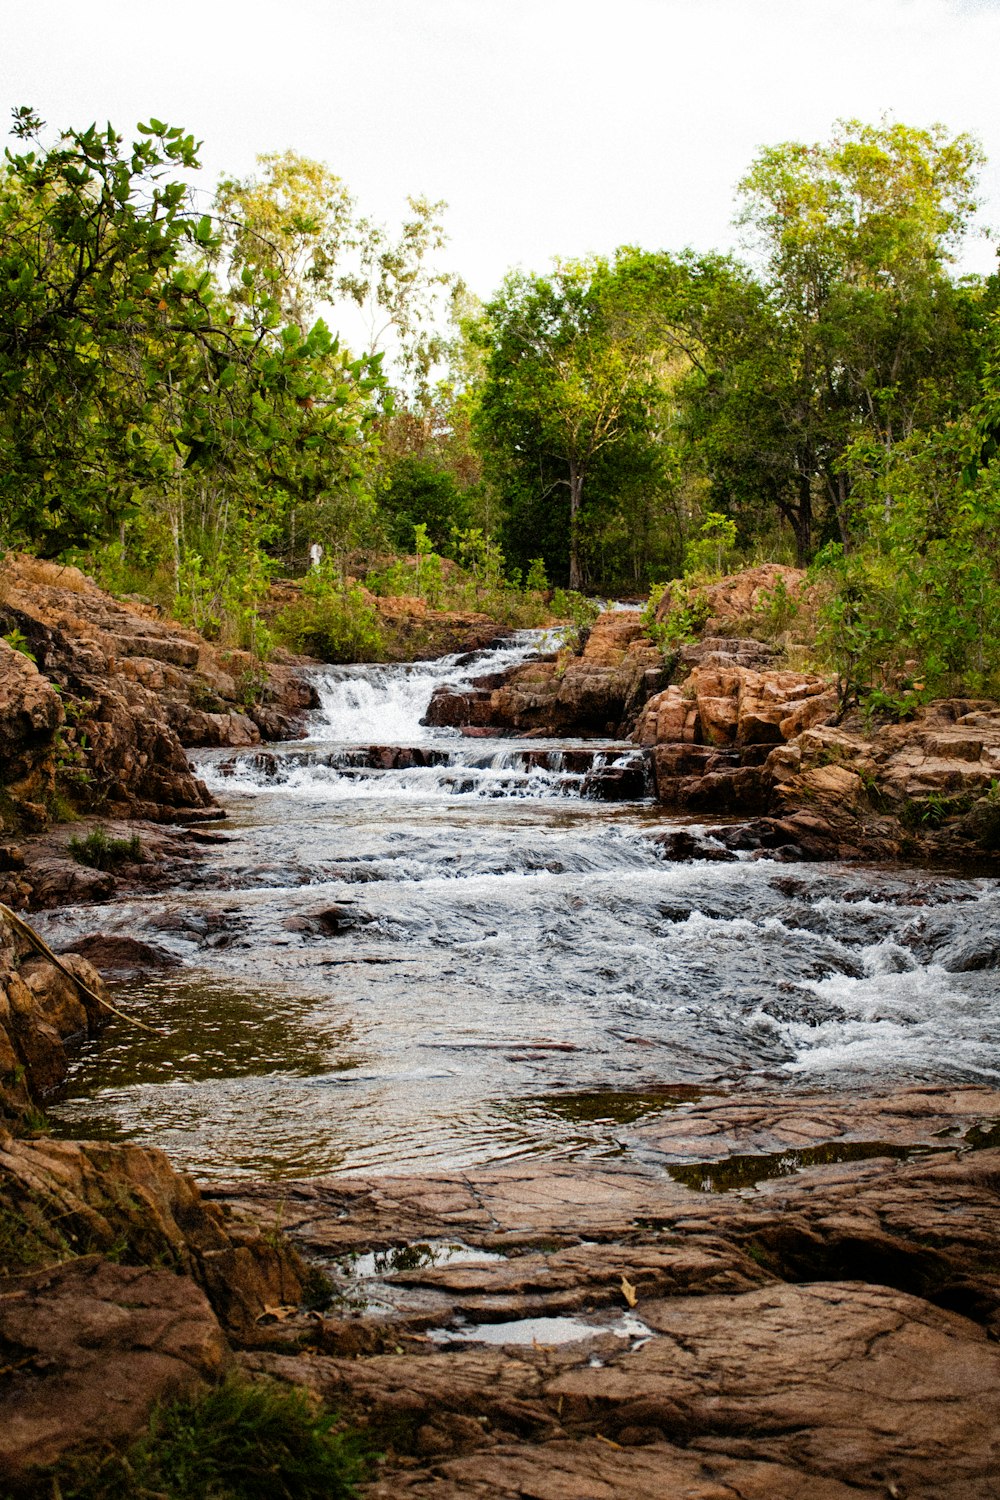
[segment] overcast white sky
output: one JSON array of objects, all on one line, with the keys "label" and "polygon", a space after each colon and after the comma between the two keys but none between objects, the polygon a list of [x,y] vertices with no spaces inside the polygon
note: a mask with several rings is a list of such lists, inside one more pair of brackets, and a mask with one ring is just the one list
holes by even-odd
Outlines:
[{"label": "overcast white sky", "polygon": [[[758,146],[786,139],[824,139],[838,116],[876,121],[884,112],[913,125],[935,121],[980,135],[992,162],[984,180],[987,220],[1000,223],[1000,0],[479,0],[32,0],[0,0],[0,108],[30,103],[55,127],[110,119],[122,130],[152,113],[203,137],[206,187],[222,170],[246,173],[258,152],[289,147],[329,162],[372,214],[398,221],[408,191],[449,200],[450,262],[480,295],[490,294],[511,264],[544,270],[552,256],[606,252],[627,241],[651,248],[733,248],[733,188]],[[995,251],[978,240],[964,260],[967,269],[992,270]]]}]

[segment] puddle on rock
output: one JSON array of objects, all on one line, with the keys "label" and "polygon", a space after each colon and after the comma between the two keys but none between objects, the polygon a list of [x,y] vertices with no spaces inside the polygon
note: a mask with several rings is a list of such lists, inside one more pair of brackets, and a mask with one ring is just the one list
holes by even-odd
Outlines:
[{"label": "puddle on rock", "polygon": [[627,1125],[649,1114],[666,1111],[702,1098],[706,1092],[704,1088],[693,1085],[679,1084],[638,1091],[608,1089],[550,1094],[523,1101],[530,1105],[576,1124],[595,1125]]},{"label": "puddle on rock", "polygon": [[835,1142],[813,1147],[788,1149],[780,1152],[734,1155],[711,1161],[666,1164],[665,1169],[674,1180],[695,1191],[720,1193],[753,1187],[759,1182],[789,1176],[810,1166],[829,1165],[886,1157],[901,1159],[942,1149],[932,1147],[869,1142]]},{"label": "puddle on rock", "polygon": [[623,1313],[607,1324],[589,1323],[574,1317],[540,1317],[484,1324],[429,1329],[426,1336],[437,1344],[468,1343],[481,1343],[493,1345],[545,1346],[577,1342],[608,1335],[633,1341],[633,1348],[654,1336],[653,1331],[632,1313]]},{"label": "puddle on rock", "polygon": [[438,1267],[455,1263],[474,1263],[497,1262],[505,1259],[504,1255],[471,1247],[460,1242],[418,1242],[412,1244],[343,1258],[338,1264],[345,1273],[359,1280],[405,1273],[428,1267]]}]

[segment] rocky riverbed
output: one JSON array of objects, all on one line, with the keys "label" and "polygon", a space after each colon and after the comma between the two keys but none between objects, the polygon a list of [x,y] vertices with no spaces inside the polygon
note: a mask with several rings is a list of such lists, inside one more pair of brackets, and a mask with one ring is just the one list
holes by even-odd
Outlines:
[{"label": "rocky riverbed", "polygon": [[[92,588],[23,581],[4,600],[37,659],[0,648],[6,831],[0,899],[27,908],[68,973],[0,921],[0,1248],[0,1463],[7,1486],[32,1491],[31,1469],[88,1440],[119,1442],[142,1427],[154,1400],[237,1369],[306,1386],[362,1430],[382,1457],[366,1493],[593,1500],[648,1492],[699,1497],[990,1496],[997,1493],[1000,1123],[992,805],[1000,707],[939,703],[903,726],[838,725],[829,682],[775,663],[768,644],[730,629],[770,578],[728,581],[708,636],[667,665],[629,610],[605,614],[576,658],[538,636],[412,668],[280,668],[252,718],[229,692],[215,648]],[[144,857],[106,871],[79,864],[67,845],[99,824],[124,843],[138,829]],[[68,765],[83,769],[76,825],[52,819]],[[934,873],[870,861],[902,854],[935,860]],[[193,704],[212,672],[221,707]],[[40,1103],[49,1107],[56,1136],[38,1134]],[[109,1016],[107,1001],[153,1030]]]}]

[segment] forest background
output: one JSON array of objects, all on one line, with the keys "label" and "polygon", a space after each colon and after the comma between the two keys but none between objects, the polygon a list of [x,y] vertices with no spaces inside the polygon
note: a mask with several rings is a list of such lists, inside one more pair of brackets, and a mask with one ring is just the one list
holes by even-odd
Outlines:
[{"label": "forest background", "polygon": [[[746,233],[747,257],[623,246],[612,256],[556,260],[547,273],[511,272],[483,305],[448,265],[444,205],[413,197],[406,222],[392,230],[366,214],[331,168],[288,151],[260,157],[254,175],[218,181],[208,211],[194,209],[199,145],[181,128],[151,118],[128,139],[109,126],[50,132],[30,108],[19,108],[0,186],[0,545],[78,562],[114,592],[142,594],[203,631],[267,655],[277,639],[336,660],[378,655],[373,593],[417,593],[432,605],[482,607],[504,622],[533,624],[553,613],[586,618],[585,594],[643,596],[673,579],[665,646],[695,626],[703,584],[728,568],[768,559],[809,566],[820,604],[813,649],[858,697],[904,703],[939,692],[1000,692],[1000,363],[997,346],[997,276],[958,275],[955,264],[975,212],[983,154],[972,136],[893,123],[840,122],[825,143],[783,142],[757,153],[739,184],[735,213]],[[299,602],[265,625],[260,609],[275,576],[305,576]],[[334,334],[347,313],[366,334],[350,349]],[[787,625],[797,604],[777,594],[769,607]],[[312,544],[325,550],[321,568],[307,567]]]}]

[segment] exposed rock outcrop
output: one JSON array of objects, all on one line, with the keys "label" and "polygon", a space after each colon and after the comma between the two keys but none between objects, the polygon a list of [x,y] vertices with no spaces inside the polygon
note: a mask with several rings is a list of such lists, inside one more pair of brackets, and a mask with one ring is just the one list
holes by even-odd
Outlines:
[{"label": "exposed rock outcrop", "polygon": [[0,568],[0,633],[17,634],[19,650],[0,640],[0,783],[4,797],[0,819],[31,828],[45,827],[58,799],[105,814],[161,820],[191,820],[217,814],[211,797],[190,770],[184,747],[195,745],[245,745],[295,735],[303,711],[313,703],[313,692],[289,664],[275,664],[262,680],[248,653],[220,651],[181,625],[161,620],[151,605],[113,600],[76,569],[22,557],[7,557]]},{"label": "exposed rock outcrop", "polygon": [[623,720],[634,715],[650,693],[664,685],[667,676],[660,651],[647,636],[638,610],[605,611],[594,625],[579,656],[564,654],[527,663],[508,672],[501,683],[484,676],[465,694],[441,688],[432,699],[425,721],[431,725],[492,726],[503,732],[536,732],[548,734],[616,735]]},{"label": "exposed rock outcrop", "polygon": [[[368,1427],[391,1467],[368,1493],[456,1499],[469,1496],[630,1499],[636,1493],[773,1498],[932,1495],[983,1500],[995,1493],[1000,1413],[999,1151],[991,1148],[1000,1096],[985,1089],[913,1088],[882,1100],[816,1095],[694,1099],[632,1126],[649,1164],[645,1172],[610,1162],[494,1166],[469,1174],[361,1182],[342,1178],[285,1187],[286,1225],[311,1252],[336,1259],[348,1307],[372,1295],[378,1306],[323,1317],[317,1350],[294,1358],[273,1352],[244,1356],[245,1365],[309,1386]],[[217,1191],[245,1212],[271,1213],[280,1190],[265,1185]],[[713,1172],[735,1171],[734,1192],[703,1191]],[[353,1252],[382,1251],[366,1270],[350,1272]]]},{"label": "exposed rock outcrop", "polygon": [[84,957],[67,953],[61,961],[87,988],[82,990],[55,966],[33,955],[28,945],[16,937],[9,926],[0,916],[0,1122],[16,1123],[42,1097],[61,1083],[68,1069],[66,1043],[95,1035],[106,1017],[95,997],[107,998],[107,992],[98,973]]},{"label": "exposed rock outcrop", "polygon": [[[757,613],[783,589],[790,601],[798,602],[806,591],[806,575],[803,570],[780,564],[768,563],[727,576],[702,589],[710,613],[705,628],[707,634],[711,635],[738,622],[742,622]],[[668,585],[657,604],[656,620],[663,623],[677,603],[673,586]]]},{"label": "exposed rock outcrop", "polygon": [[37,1105],[66,1076],[68,1043],[95,1033],[108,995],[94,968],[80,955],[63,955],[62,963],[87,986],[84,991],[49,961],[25,956],[25,947],[0,920],[0,1357],[4,1366],[0,1392],[0,1480],[5,1484],[83,1444],[132,1436],[143,1427],[154,1404],[205,1378],[216,1378],[228,1356],[227,1335],[244,1344],[267,1342],[268,1330],[258,1322],[267,1309],[299,1303],[315,1277],[281,1236],[226,1216],[219,1206],[205,1201],[191,1178],[175,1172],[163,1152],[134,1146],[18,1137],[12,1130],[37,1123]]}]

